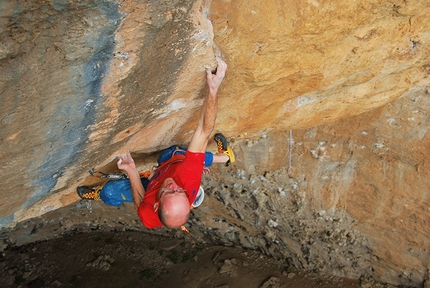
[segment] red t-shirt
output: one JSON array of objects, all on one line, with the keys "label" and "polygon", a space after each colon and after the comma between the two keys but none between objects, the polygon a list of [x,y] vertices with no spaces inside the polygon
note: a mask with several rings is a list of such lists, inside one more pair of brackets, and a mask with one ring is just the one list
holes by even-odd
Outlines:
[{"label": "red t-shirt", "polygon": [[145,227],[152,228],[163,226],[158,216],[158,212],[154,212],[154,207],[153,207],[157,200],[157,194],[163,182],[166,178],[170,177],[181,187],[189,192],[189,201],[190,205],[193,203],[197,195],[201,182],[204,165],[205,153],[197,153],[186,151],[185,158],[181,161],[163,165],[156,170],[146,190],[143,201],[138,208],[138,214]]}]

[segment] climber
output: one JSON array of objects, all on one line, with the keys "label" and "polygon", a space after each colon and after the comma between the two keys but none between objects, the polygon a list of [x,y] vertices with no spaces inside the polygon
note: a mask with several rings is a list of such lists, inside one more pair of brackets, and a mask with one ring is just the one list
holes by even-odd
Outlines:
[{"label": "climber", "polygon": [[[217,95],[218,89],[225,75],[227,65],[221,58],[216,57],[217,67],[215,75],[206,67],[207,82],[209,87],[209,92],[204,100],[198,124],[187,150],[174,145],[162,152],[159,158],[159,165],[150,180],[141,177],[129,152],[127,152],[120,156],[117,165],[119,169],[126,171],[128,177],[125,184],[131,186],[131,197],[140,219],[147,228],[154,228],[164,226],[171,228],[180,228],[187,222],[191,208],[197,207],[193,204],[199,195],[201,179],[205,166],[210,166],[211,162],[216,163],[223,162],[227,165],[235,161],[235,156],[223,135],[218,132],[214,137],[218,147],[218,153],[214,155],[206,151],[209,138],[214,128],[217,114]],[[96,199],[102,195],[97,195],[94,190],[88,190],[78,187],[78,193],[81,198],[88,199]],[[109,181],[115,182],[124,180]]]}]

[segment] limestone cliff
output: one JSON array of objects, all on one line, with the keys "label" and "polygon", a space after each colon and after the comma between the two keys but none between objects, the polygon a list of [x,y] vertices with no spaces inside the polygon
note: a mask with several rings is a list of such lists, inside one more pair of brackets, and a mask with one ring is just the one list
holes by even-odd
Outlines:
[{"label": "limestone cliff", "polygon": [[232,167],[216,167],[203,183],[207,192],[204,205],[195,211],[189,225],[205,240],[257,249],[302,268],[350,277],[371,276],[388,283],[420,286],[430,266],[429,146],[430,3],[424,0],[410,1],[359,0],[355,1],[292,0],[284,1],[174,0],[22,1],[5,0],[0,3],[0,92],[2,104],[0,108],[2,176],[0,212],[0,226],[7,228],[29,219],[77,202],[76,186],[93,181],[86,172],[92,167],[113,169],[115,155],[130,149],[144,165],[151,165],[154,153],[174,143],[187,144],[192,134],[205,90],[205,66],[215,68],[214,55],[222,55],[229,67],[219,95],[219,110],[216,129],[228,136],[240,159]]}]

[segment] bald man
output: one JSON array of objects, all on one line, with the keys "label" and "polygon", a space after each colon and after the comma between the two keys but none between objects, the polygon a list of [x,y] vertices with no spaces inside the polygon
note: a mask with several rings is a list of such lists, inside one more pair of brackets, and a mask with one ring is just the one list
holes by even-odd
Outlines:
[{"label": "bald man", "polygon": [[[172,157],[160,164],[150,181],[146,190],[142,184],[140,175],[136,168],[134,161],[129,152],[120,156],[117,165],[119,169],[125,170],[129,177],[134,205],[143,224],[148,228],[154,228],[164,226],[171,228],[178,228],[185,224],[189,217],[191,206],[197,196],[205,163],[205,153],[209,139],[213,131],[217,114],[217,95],[218,89],[225,75],[227,64],[217,56],[217,69],[214,75],[209,68],[206,68],[207,79],[209,94],[205,97],[197,127],[187,150],[177,154],[173,153]],[[214,154],[214,162],[227,162],[234,159],[234,153],[227,153]],[[218,140],[218,149],[230,149],[226,146],[221,148],[223,139]]]}]

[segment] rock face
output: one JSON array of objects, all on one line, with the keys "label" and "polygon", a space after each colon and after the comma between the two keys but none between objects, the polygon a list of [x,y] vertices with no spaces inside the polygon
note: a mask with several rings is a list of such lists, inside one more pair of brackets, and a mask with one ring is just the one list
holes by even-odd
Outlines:
[{"label": "rock face", "polygon": [[214,167],[212,176],[204,178],[206,202],[195,211],[189,225],[207,240],[257,249],[302,268],[351,277],[370,276],[389,283],[416,286],[423,284],[430,264],[429,148],[430,72],[430,6],[428,1],[395,1],[363,0],[345,2],[312,0],[306,1],[203,1],[149,1],[15,1],[7,0],[0,3],[0,92],[2,103],[0,110],[2,175],[0,225],[5,228],[76,202],[76,186],[89,181],[86,170],[94,166],[112,169],[114,156],[126,150],[134,151],[137,157],[151,159],[154,153],[174,143],[186,145],[191,137],[206,90],[204,69],[208,66],[215,68],[214,55],[222,55],[230,67],[219,95],[219,111],[216,129],[228,136],[240,159],[231,167]]}]

